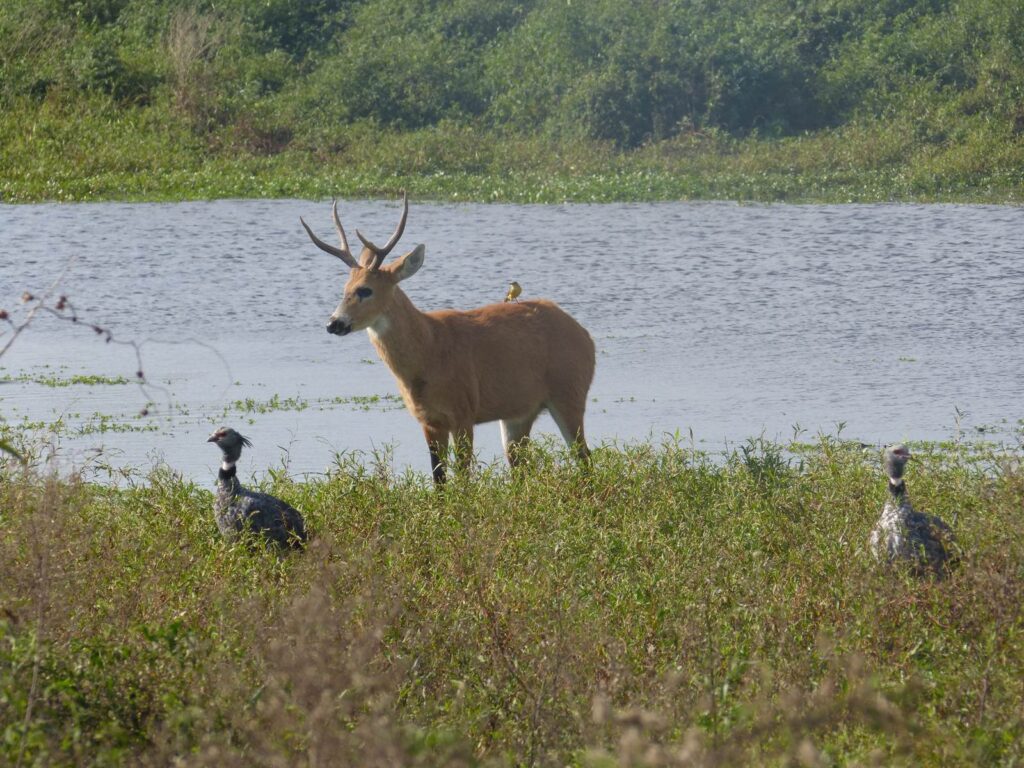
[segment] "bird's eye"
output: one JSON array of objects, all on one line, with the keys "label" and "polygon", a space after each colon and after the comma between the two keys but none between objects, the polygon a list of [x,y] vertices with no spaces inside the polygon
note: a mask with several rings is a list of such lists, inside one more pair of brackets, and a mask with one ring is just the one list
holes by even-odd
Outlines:
[{"label": "bird's eye", "polygon": [[356,289],[356,295],[361,299],[367,298],[372,295],[373,292],[371,288],[365,287],[361,287]]}]

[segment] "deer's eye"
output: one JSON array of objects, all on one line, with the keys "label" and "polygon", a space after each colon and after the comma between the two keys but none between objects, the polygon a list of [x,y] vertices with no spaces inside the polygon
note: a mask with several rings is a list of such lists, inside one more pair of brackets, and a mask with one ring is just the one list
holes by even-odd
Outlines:
[{"label": "deer's eye", "polygon": [[372,295],[373,292],[371,288],[365,287],[361,287],[356,289],[355,294],[361,299],[365,299]]}]

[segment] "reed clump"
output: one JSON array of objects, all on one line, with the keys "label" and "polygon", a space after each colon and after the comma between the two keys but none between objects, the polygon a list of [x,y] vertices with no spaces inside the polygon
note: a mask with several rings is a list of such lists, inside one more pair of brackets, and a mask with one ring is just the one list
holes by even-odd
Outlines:
[{"label": "reed clump", "polygon": [[521,473],[488,467],[435,493],[427,478],[342,457],[327,477],[298,483],[271,472],[264,485],[304,512],[313,541],[305,552],[285,557],[263,547],[225,544],[216,536],[210,491],[158,468],[143,482],[116,489],[8,461],[0,473],[0,761],[10,764],[291,765],[941,765],[1010,764],[1024,757],[1024,503],[1019,451],[914,448],[923,457],[909,481],[916,505],[951,521],[967,553],[958,570],[944,582],[922,581],[874,565],[865,542],[886,494],[875,452],[827,439],[802,448],[755,441],[722,460],[676,444],[599,449],[585,471],[548,449],[537,450]]}]

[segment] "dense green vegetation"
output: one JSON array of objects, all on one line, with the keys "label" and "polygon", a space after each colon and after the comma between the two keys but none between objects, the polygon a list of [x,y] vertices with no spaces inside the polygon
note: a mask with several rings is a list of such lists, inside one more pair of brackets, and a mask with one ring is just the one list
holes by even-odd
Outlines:
[{"label": "dense green vegetation", "polygon": [[1024,200],[1024,18],[1018,0],[637,0],[309,0],[6,0],[0,6],[0,197],[3,201],[358,194],[390,193],[403,186],[421,197],[518,201],[705,198],[821,200],[937,199],[1016,201]]},{"label": "dense green vegetation", "polygon": [[1024,758],[1024,482],[1019,453],[918,446],[909,481],[916,504],[951,521],[967,554],[945,582],[922,581],[876,566],[865,543],[887,493],[875,453],[825,437],[788,461],[782,447],[753,440],[723,463],[678,445],[599,450],[587,474],[541,450],[522,474],[488,470],[435,493],[426,479],[342,458],[327,478],[298,484],[272,470],[265,485],[304,511],[313,537],[308,551],[280,558],[258,546],[226,545],[216,536],[211,492],[160,470],[120,490],[22,469],[11,459],[0,470],[0,762],[10,765],[503,765],[1012,765]]}]

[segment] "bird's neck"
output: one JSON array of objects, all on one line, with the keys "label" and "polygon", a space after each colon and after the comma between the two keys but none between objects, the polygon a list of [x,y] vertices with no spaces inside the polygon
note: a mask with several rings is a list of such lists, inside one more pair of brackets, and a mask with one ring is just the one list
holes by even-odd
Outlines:
[{"label": "bird's neck", "polygon": [[889,478],[888,488],[891,495],[896,502],[902,502],[906,497],[906,487],[903,479],[898,479]]},{"label": "bird's neck", "polygon": [[218,481],[220,486],[225,489],[234,492],[238,484],[236,467],[235,462],[225,458],[222,462],[218,474]]}]

